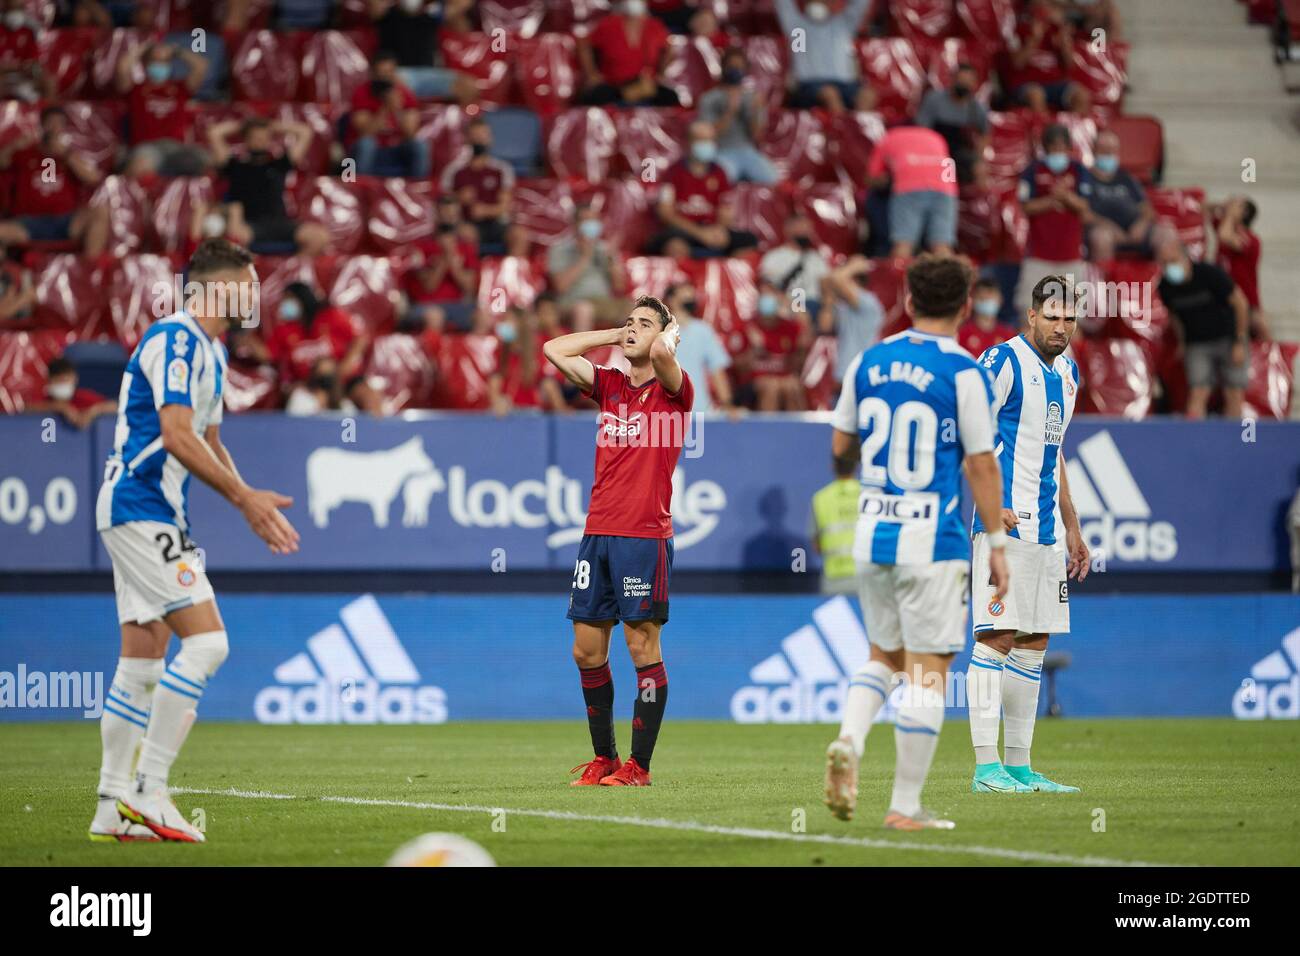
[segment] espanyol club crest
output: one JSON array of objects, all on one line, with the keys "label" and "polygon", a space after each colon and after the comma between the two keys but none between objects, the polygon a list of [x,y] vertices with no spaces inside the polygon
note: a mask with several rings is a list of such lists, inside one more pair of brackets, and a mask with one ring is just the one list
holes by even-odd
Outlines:
[{"label": "espanyol club crest", "polygon": [[183,587],[191,587],[195,581],[196,577],[194,572],[187,563],[182,562],[178,565],[177,578],[178,583]]},{"label": "espanyol club crest", "polygon": [[1000,616],[1004,613],[1005,607],[1003,603],[995,599],[990,601],[987,609],[990,616],[996,617]]}]

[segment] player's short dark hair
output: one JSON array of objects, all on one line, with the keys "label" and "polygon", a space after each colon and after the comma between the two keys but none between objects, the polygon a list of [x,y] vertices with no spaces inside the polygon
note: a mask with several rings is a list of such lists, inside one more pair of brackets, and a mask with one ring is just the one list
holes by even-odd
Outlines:
[{"label": "player's short dark hair", "polygon": [[73,363],[65,357],[60,356],[53,359],[48,363],[47,368],[48,377],[52,378],[59,375],[70,373],[75,373],[76,369]]},{"label": "player's short dark hair", "polygon": [[224,238],[210,238],[202,241],[188,262],[187,274],[190,279],[203,279],[216,273],[241,269],[252,265],[254,258],[248,250]]},{"label": "player's short dark hair", "polygon": [[943,257],[930,254],[925,254],[916,258],[907,271],[907,285],[912,301],[913,314],[918,318],[949,319],[959,316],[970,296],[974,274],[968,262],[962,257]]},{"label": "player's short dark hair", "polygon": [[1031,295],[1031,307],[1034,312],[1041,314],[1044,304],[1049,301],[1058,301],[1073,308],[1076,306],[1079,293],[1071,277],[1064,275],[1048,275],[1039,280],[1033,288]]},{"label": "player's short dark hair", "polygon": [[674,319],[673,315],[665,303],[657,297],[647,294],[643,294],[636,299],[633,305],[633,310],[640,308],[648,308],[655,312],[659,317],[661,329],[666,328]]}]

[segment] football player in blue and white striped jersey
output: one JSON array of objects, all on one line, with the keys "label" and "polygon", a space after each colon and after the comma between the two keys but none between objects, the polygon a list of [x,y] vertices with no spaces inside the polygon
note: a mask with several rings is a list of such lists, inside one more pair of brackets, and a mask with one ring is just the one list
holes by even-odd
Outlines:
[{"label": "football player in blue and white striped jersey", "polygon": [[[1074,283],[1064,274],[1045,277],[1033,287],[1025,332],[1003,344],[989,348],[979,362],[992,375],[997,431],[996,451],[1002,472],[1002,511],[995,526],[978,515],[974,517],[972,599],[976,644],[967,674],[967,699],[976,766],[972,784],[973,792],[1074,792],[1078,788],[1055,783],[1030,767],[1030,753],[1044,656],[1050,633],[1069,633],[1068,577],[1085,578],[1090,558],[1070,496],[1061,448],[1081,387],[1078,365],[1064,354],[1076,326],[1076,310],[1082,304]],[[1011,567],[1014,585],[1002,596],[991,585],[988,562],[990,533],[1008,535],[1006,557]],[[1005,765],[998,757],[999,714],[1005,714]]]}]

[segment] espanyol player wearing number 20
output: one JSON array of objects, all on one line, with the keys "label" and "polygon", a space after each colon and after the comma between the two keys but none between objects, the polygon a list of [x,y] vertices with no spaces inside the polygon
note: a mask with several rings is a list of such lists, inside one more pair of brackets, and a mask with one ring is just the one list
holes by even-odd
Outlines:
[{"label": "espanyol player wearing number 20", "polygon": [[[1069,492],[1061,448],[1081,384],[1077,364],[1063,355],[1076,326],[1076,289],[1067,276],[1045,276],[1033,287],[1026,332],[983,353],[979,362],[992,375],[1003,498],[1000,524],[993,529],[977,514],[974,519],[972,597],[976,643],[967,674],[967,704],[976,762],[972,792],[1077,792],[1079,788],[1056,783],[1030,768],[1030,749],[1037,710],[1042,665],[1050,633],[1069,633],[1068,577],[1083,581],[1089,570],[1089,554]],[[1012,573],[1012,586],[1005,596],[994,595],[989,578],[989,538],[993,535],[1008,535],[1006,554]],[[998,758],[999,714],[1005,715],[1005,766]]]},{"label": "espanyol player wearing number 20", "polygon": [[[693,385],[674,357],[680,332],[674,315],[658,298],[641,295],[621,328],[574,333],[549,340],[543,349],[548,360],[600,405],[595,474],[588,516],[571,587],[568,616],[574,627],[573,655],[579,668],[595,757],[573,770],[583,773],[572,785],[648,786],[650,761],[666,706],[667,686],[659,633],[666,622],[673,555],[671,512],[672,481],[693,403]],[[614,692],[607,660],[612,628],[619,619],[638,675],[630,755],[626,762],[619,761],[614,738],[613,711]],[[582,355],[596,347],[621,345],[631,368],[629,373],[594,365]]]},{"label": "espanyol player wearing number 20", "polygon": [[[97,502],[97,528],[112,563],[121,636],[121,657],[105,702],[101,723],[102,755],[98,808],[89,830],[92,841],[167,840],[204,843],[204,835],[172,804],[167,787],[168,773],[194,720],[207,683],[228,655],[227,634],[195,546],[189,535],[188,492],[192,475],[209,485],[239,509],[251,528],[277,554],[297,551],[298,535],[279,510],[293,501],[272,491],[252,489],[244,482],[219,437],[226,358],[220,336],[256,303],[256,275],[249,252],[223,239],[209,239],[199,246],[187,267],[186,309],[160,319],[146,331],[129,360],[122,382],[114,441]],[[164,669],[164,658],[172,632],[181,639],[181,649]],[[129,777],[138,744],[140,754],[134,781]]]}]

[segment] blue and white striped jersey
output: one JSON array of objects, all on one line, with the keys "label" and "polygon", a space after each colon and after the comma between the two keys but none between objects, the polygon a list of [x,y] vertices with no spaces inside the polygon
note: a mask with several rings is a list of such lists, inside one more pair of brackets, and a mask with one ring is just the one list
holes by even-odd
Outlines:
[{"label": "blue and white striped jersey", "polygon": [[[1062,354],[1049,366],[1022,334],[1003,344],[987,349],[979,362],[994,377],[994,401],[998,438],[996,448],[1003,479],[1003,507],[1014,511],[1019,523],[1009,534],[1022,540],[1045,545],[1055,545],[1061,527],[1058,472],[1064,434],[1072,417],[1080,383],[1078,365]],[[985,531],[977,513],[973,522],[973,532]]]},{"label": "blue and white striped jersey", "polygon": [[960,506],[963,457],[993,450],[990,376],[952,338],[909,330],[893,335],[863,352],[847,368],[841,394],[831,419],[834,429],[860,437],[862,473],[854,556],[859,562],[907,565],[971,557]]},{"label": "blue and white striped jersey", "polygon": [[96,519],[99,530],[133,521],[161,521],[188,532],[188,495],[190,475],[183,465],[163,449],[159,411],[166,404],[177,404],[193,408],[193,430],[202,439],[207,428],[222,421],[222,397],[227,360],[224,344],[211,340],[193,318],[182,311],[155,322],[144,334],[130,358],[121,384],[113,450],[108,459],[97,503]]}]

